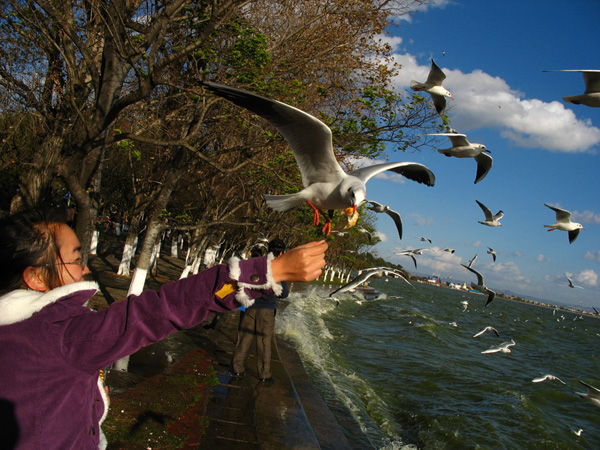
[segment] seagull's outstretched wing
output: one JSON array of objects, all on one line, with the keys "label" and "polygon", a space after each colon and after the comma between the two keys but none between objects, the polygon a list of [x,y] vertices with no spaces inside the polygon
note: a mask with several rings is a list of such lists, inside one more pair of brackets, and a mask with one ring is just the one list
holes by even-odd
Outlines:
[{"label": "seagull's outstretched wing", "polygon": [[432,66],[428,75],[426,83],[428,84],[441,86],[446,77],[444,73],[435,62],[432,58]]},{"label": "seagull's outstretched wing", "polygon": [[487,153],[482,152],[478,155],[474,157],[477,164],[477,170],[476,175],[475,184],[484,179],[487,174],[491,170],[493,162],[493,158]]},{"label": "seagull's outstretched wing", "polygon": [[556,221],[558,222],[562,222],[566,223],[570,222],[571,212],[557,207],[552,206],[548,204],[543,204],[554,211],[556,215]]},{"label": "seagull's outstretched wing", "polygon": [[374,176],[384,171],[392,171],[401,175],[413,181],[431,186],[435,185],[435,176],[427,167],[421,164],[412,162],[394,162],[390,163],[375,164],[370,166],[354,170],[347,174],[357,177],[364,183]]},{"label": "seagull's outstretched wing", "polygon": [[204,86],[214,93],[262,117],[274,126],[290,145],[302,175],[302,180],[305,187],[313,183],[338,178],[343,178],[345,173],[335,158],[332,143],[332,134],[330,128],[315,117],[289,105],[238,89],[209,82],[203,82]]},{"label": "seagull's outstretched wing", "polygon": [[403,230],[402,225],[402,220],[400,214],[393,210],[389,209],[385,211],[387,215],[391,217],[393,220],[396,226],[399,236],[400,239],[402,239]]},{"label": "seagull's outstretched wing", "polygon": [[330,293],[329,297],[351,290],[357,287],[363,283],[371,277],[381,272],[381,269],[376,268],[378,269],[366,270],[345,285]]},{"label": "seagull's outstretched wing", "polygon": [[468,147],[472,145],[467,139],[465,134],[455,133],[430,133],[429,136],[446,136],[450,139],[453,148],[456,147]]},{"label": "seagull's outstretched wing", "polygon": [[487,207],[477,200],[476,201],[478,205],[479,205],[483,212],[485,216],[485,220],[488,221],[493,221],[493,215],[492,213]]},{"label": "seagull's outstretched wing", "polygon": [[472,268],[463,264],[460,264],[468,270],[475,274],[477,277],[477,284],[481,286],[485,285],[484,284],[483,281],[483,277],[479,272]]}]

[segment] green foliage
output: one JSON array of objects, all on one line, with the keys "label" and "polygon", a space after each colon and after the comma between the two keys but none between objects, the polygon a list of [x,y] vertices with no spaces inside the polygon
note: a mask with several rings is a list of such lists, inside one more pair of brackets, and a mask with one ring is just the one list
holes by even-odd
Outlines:
[{"label": "green foliage", "polygon": [[229,26],[231,33],[235,36],[235,40],[228,48],[224,60],[230,71],[234,76],[236,82],[243,84],[250,84],[260,77],[271,62],[271,56],[268,49],[268,44],[266,35],[256,30],[248,28],[244,28],[241,24],[234,21]]}]

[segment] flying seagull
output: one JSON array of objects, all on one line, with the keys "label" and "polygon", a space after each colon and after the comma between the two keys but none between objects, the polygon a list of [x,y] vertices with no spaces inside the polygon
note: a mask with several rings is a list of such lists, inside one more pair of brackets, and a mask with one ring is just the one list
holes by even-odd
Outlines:
[{"label": "flying seagull", "polygon": [[552,231],[556,229],[568,232],[569,243],[573,243],[578,236],[581,229],[586,229],[579,223],[573,222],[570,220],[571,212],[560,208],[546,204],[544,205],[556,212],[556,223],[551,225],[543,225],[550,229],[547,231]]},{"label": "flying seagull", "polygon": [[414,263],[415,267],[416,270],[417,268],[417,264],[416,260],[415,255],[422,255],[422,253],[424,249],[414,249],[410,250],[406,250],[399,252],[394,252],[399,255],[410,256]]},{"label": "flying seagull", "polygon": [[490,326],[486,326],[475,334],[473,337],[478,337],[480,336],[488,331],[492,331],[497,335],[495,336],[500,337],[498,332],[494,327]]},{"label": "flying seagull", "polygon": [[463,264],[460,264],[465,268],[473,273],[477,276],[477,283],[471,283],[471,287],[476,290],[488,295],[488,297],[485,305],[486,307],[494,300],[495,296],[495,292],[489,289],[484,285],[483,276],[478,272],[472,268]]},{"label": "flying seagull", "polygon": [[384,267],[376,267],[363,270],[360,274],[347,284],[334,291],[329,294],[329,297],[332,297],[336,294],[340,294],[354,289],[359,286],[370,278],[374,276],[378,278],[385,277],[402,278],[407,284],[411,285],[404,273],[396,269]]},{"label": "flying seagull", "polygon": [[496,257],[497,253],[492,248],[488,247],[488,249],[487,254],[491,254],[493,258],[494,263],[496,261]]},{"label": "flying seagull", "polygon": [[586,399],[595,405],[600,407],[600,389],[593,386],[580,380],[578,381],[587,388],[587,393],[576,393],[581,397]]},{"label": "flying seagull", "polygon": [[490,170],[493,163],[493,158],[487,153],[491,153],[484,145],[476,143],[470,143],[467,139],[465,134],[456,133],[453,129],[450,133],[432,133],[427,135],[432,136],[447,136],[452,143],[452,147],[448,149],[438,149],[438,152],[448,157],[465,158],[474,158],[477,164],[476,178],[474,182],[475,184],[483,180]]},{"label": "flying seagull", "polygon": [[578,105],[582,104],[591,107],[600,107],[600,70],[547,70],[546,72],[581,72],[586,86],[584,94],[573,96],[562,97],[565,102]]},{"label": "flying seagull", "polygon": [[430,243],[430,244],[432,243],[431,239],[424,237],[420,237],[420,241],[424,242],[426,241]]},{"label": "flying seagull", "polygon": [[584,289],[580,286],[574,285],[571,279],[565,274],[563,274],[567,280],[568,282],[568,286],[571,288],[579,288]]},{"label": "flying seagull", "polygon": [[389,208],[389,206],[385,205],[379,203],[374,201],[368,200],[367,202],[372,206],[367,206],[368,209],[373,211],[377,213],[385,213],[392,218],[396,226],[398,233],[400,239],[402,239],[402,222],[401,217],[399,213]]},{"label": "flying seagull", "polygon": [[331,227],[330,218],[323,211],[342,210],[348,215],[357,215],[357,207],[366,200],[366,184],[369,179],[383,171],[392,171],[398,173],[411,180],[430,186],[434,186],[435,178],[432,172],[422,164],[410,162],[397,162],[377,164],[357,169],[347,173],[341,168],[334,155],[331,129],[315,117],[289,105],[245,91],[205,81],[203,85],[212,92],[264,118],[278,130],[290,146],[301,173],[304,189],[296,193],[287,195],[264,195],[267,205],[273,209],[282,212],[306,204],[310,205],[314,211],[313,224],[319,225],[319,213],[327,220],[322,232],[329,234]]},{"label": "flying seagull", "polygon": [[416,91],[425,91],[431,95],[435,108],[439,115],[443,115],[446,108],[446,101],[445,97],[453,98],[449,91],[442,86],[442,83],[446,76],[443,72],[432,59],[432,65],[427,80],[423,83],[412,80],[409,87]]},{"label": "flying seagull", "polygon": [[559,378],[553,375],[549,374],[544,374],[534,379],[533,378],[532,382],[537,383],[542,382],[548,380],[558,381],[563,384],[567,384]]},{"label": "flying seagull", "polygon": [[498,221],[505,215],[501,209],[498,213],[494,215],[492,213],[487,207],[477,200],[476,201],[482,210],[485,216],[485,221],[478,221],[480,224],[492,227],[497,227],[503,225]]},{"label": "flying seagull", "polygon": [[472,259],[468,261],[468,268],[472,267],[473,263],[474,263],[478,256],[478,254],[475,254],[473,258]]},{"label": "flying seagull", "polygon": [[449,248],[445,248],[442,250],[450,253],[452,254],[455,253],[455,249]]},{"label": "flying seagull", "polygon": [[514,346],[517,344],[515,342],[512,338],[510,341],[504,342],[498,345],[490,347],[487,350],[480,352],[484,354],[500,352],[505,353],[511,353],[511,351],[509,347]]}]

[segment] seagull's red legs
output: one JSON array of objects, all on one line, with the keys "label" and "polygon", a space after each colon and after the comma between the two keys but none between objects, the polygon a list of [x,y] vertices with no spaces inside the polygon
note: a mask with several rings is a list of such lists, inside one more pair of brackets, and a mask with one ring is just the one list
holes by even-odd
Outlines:
[{"label": "seagull's red legs", "polygon": [[319,225],[320,222],[319,213],[322,214],[326,221],[326,223],[322,230],[325,235],[329,236],[331,229],[331,224],[329,219],[327,215],[322,211],[318,209],[309,201],[307,201],[307,204],[314,210],[314,214],[313,225]]},{"label": "seagull's red legs", "polygon": [[314,214],[313,225],[319,225],[320,222],[319,217],[319,210],[309,201],[307,201],[307,204],[314,210]]}]

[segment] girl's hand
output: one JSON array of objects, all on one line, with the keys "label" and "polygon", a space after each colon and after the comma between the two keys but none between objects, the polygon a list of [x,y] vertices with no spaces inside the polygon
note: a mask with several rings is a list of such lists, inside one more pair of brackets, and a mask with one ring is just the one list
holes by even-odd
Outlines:
[{"label": "girl's hand", "polygon": [[310,281],[314,280],[320,276],[326,263],[325,258],[325,252],[329,246],[323,239],[322,241],[312,242],[296,247],[286,252],[272,261],[271,266],[273,277],[276,282],[287,281]]}]

